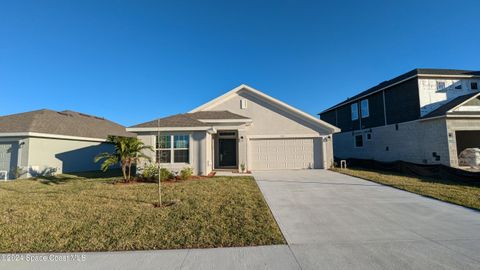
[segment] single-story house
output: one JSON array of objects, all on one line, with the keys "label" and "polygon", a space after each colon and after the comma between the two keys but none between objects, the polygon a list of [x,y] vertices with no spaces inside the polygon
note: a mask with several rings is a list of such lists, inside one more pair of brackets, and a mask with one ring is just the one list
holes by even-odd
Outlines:
[{"label": "single-story house", "polygon": [[195,174],[208,175],[211,171],[221,169],[240,170],[300,169],[329,168],[333,164],[332,133],[341,131],[338,128],[246,85],[240,86],[194,109],[188,113],[174,115],[128,127],[127,131],[135,133],[145,144],[153,146],[156,154],[151,153],[152,161],[160,162],[164,166],[172,170],[177,171],[185,167],[191,167]]},{"label": "single-story house", "polygon": [[136,136],[127,132],[125,127],[103,118],[72,111],[56,111],[43,109],[34,111],[4,116],[0,116],[0,171],[6,171],[9,179],[47,174],[88,171],[99,170],[101,165],[94,163],[94,158],[98,153],[113,150],[112,144],[106,143],[107,135],[126,136]]}]

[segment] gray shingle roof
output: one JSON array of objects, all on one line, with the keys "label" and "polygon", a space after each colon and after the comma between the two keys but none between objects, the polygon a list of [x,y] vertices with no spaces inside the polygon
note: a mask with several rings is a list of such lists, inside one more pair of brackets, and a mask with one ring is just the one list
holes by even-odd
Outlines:
[{"label": "gray shingle roof", "polygon": [[130,127],[179,127],[196,127],[211,126],[198,120],[199,119],[216,119],[214,120],[223,119],[249,119],[249,118],[227,111],[199,111],[201,112],[178,114],[166,117],[135,125]]},{"label": "gray shingle roof", "polygon": [[344,105],[359,98],[366,96],[375,92],[380,89],[385,88],[396,83],[411,77],[415,75],[449,75],[453,76],[458,75],[463,75],[480,76],[480,71],[459,70],[451,69],[429,69],[421,68],[419,69],[415,69],[403,74],[396,77],[390,80],[382,82],[379,84],[362,92],[339,103],[321,112],[320,114],[327,112],[338,106]]},{"label": "gray shingle roof", "polygon": [[108,135],[123,136],[136,136],[134,134],[127,132],[124,126],[118,124],[103,118],[85,114],[68,110],[59,112],[45,109],[4,116],[0,116],[0,133],[31,132],[52,134],[82,137],[106,139]]},{"label": "gray shingle roof", "polygon": [[429,113],[423,116],[422,118],[429,118],[433,117],[446,115],[448,111],[468,100],[474,97],[475,96],[480,95],[480,93],[476,92],[477,93],[473,93],[461,96],[458,97],[443,105]]}]

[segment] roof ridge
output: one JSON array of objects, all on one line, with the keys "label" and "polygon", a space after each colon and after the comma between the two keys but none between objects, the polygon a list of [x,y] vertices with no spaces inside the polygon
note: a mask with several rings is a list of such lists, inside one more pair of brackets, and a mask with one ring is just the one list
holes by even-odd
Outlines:
[{"label": "roof ridge", "polygon": [[[32,112],[32,116],[29,120],[29,123],[27,125],[28,129],[30,130],[35,127],[36,124],[35,124],[37,120],[38,120],[40,115],[42,115],[46,112],[50,112],[53,110],[45,109],[40,109],[42,110],[32,111],[31,114]],[[28,113],[30,112],[26,112],[25,114]]]}]

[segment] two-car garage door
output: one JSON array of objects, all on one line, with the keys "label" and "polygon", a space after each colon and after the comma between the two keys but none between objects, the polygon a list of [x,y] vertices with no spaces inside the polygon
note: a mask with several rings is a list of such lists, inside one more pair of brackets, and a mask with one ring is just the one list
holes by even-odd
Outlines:
[{"label": "two-car garage door", "polygon": [[249,148],[251,163],[250,163],[253,170],[286,169],[296,169],[319,168],[323,168],[323,159],[322,142],[321,138],[267,138],[265,139],[252,139],[251,138]]}]

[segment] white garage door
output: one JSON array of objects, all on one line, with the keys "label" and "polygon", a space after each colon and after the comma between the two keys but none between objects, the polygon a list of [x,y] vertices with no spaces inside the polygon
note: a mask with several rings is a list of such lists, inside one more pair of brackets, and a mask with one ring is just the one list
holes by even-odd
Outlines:
[{"label": "white garage door", "polygon": [[284,169],[297,169],[318,168],[322,168],[323,162],[323,152],[321,146],[322,142],[320,138],[289,138],[287,139],[252,139],[250,142],[250,148],[251,165],[253,170]]}]

